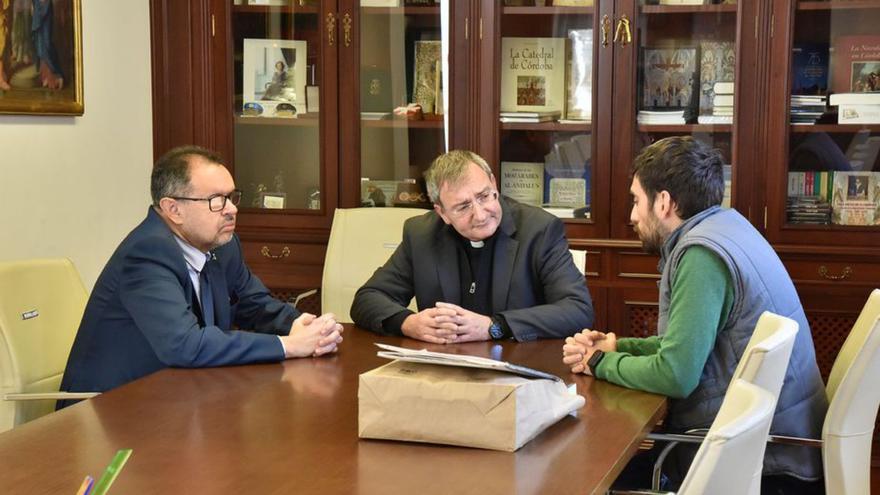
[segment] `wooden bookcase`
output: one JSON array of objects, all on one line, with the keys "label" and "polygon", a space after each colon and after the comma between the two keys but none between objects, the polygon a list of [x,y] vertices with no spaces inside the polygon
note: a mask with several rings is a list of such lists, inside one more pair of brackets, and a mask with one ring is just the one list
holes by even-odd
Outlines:
[{"label": "wooden bookcase", "polygon": [[[475,149],[499,171],[501,161],[541,161],[557,141],[588,133],[591,140],[591,218],[565,220],[571,247],[587,251],[587,281],[597,309],[597,327],[629,335],[649,335],[656,327],[657,259],[642,253],[628,220],[631,160],[645,144],[670,135],[693,135],[721,149],[731,168],[731,204],[767,236],[789,269],[807,310],[822,370],[825,375],[870,290],[880,285],[880,227],[788,224],[785,211],[791,142],[807,133],[828,133],[839,142],[861,132],[877,137],[880,125],[842,126],[830,121],[811,126],[789,125],[792,47],[803,42],[831,43],[837,35],[873,33],[880,22],[880,0],[768,1],[749,0],[717,5],[670,6],[635,0],[597,0],[587,7],[507,6],[496,0],[451,1],[448,43],[450,56],[447,121],[362,120],[366,70],[387,69],[391,81],[410,81],[412,41],[440,38],[440,9],[435,6],[360,7],[355,0],[293,1],[282,7],[238,5],[222,0],[152,0],[155,154],[177,144],[195,143],[218,149],[230,158],[236,178],[272,153],[271,142],[284,142],[285,136],[306,133],[307,149],[280,143],[276,155],[285,173],[295,174],[305,165],[320,190],[320,208],[310,211],[293,190],[288,193],[289,209],[243,208],[238,225],[250,266],[281,296],[320,286],[324,251],[334,209],[360,206],[362,179],[416,179],[444,145],[445,131],[451,147]],[[592,122],[582,123],[500,123],[501,41],[505,36],[562,37],[572,28],[593,29]],[[698,46],[704,41],[729,41],[735,49],[735,118],[732,124],[639,125],[637,118],[643,74],[642,50],[660,45]],[[309,44],[307,61],[320,88],[320,116],[312,120],[255,120],[241,116],[242,37],[305,39]],[[631,40],[615,33],[624,28],[629,21]],[[376,163],[392,163],[386,170]]]}]

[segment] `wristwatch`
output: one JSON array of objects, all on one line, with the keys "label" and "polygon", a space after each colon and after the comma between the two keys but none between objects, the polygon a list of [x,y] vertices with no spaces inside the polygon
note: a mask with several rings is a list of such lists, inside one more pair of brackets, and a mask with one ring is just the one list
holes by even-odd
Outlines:
[{"label": "wristwatch", "polygon": [[596,350],[593,354],[589,359],[587,364],[590,372],[593,376],[596,376],[596,369],[599,364],[604,356],[604,352],[600,350]]},{"label": "wristwatch", "polygon": [[491,318],[491,322],[488,331],[489,335],[492,340],[499,340],[505,337],[505,333],[502,326],[495,320]]}]

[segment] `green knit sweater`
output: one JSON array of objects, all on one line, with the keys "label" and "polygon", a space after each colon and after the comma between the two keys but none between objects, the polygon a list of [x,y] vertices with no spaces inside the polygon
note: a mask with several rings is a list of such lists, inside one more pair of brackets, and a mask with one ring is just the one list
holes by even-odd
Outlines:
[{"label": "green knit sweater", "polygon": [[717,334],[727,321],[733,303],[734,293],[730,273],[721,259],[708,249],[700,246],[695,246],[687,249],[680,262],[672,286],[666,334],[662,337],[656,336],[645,338],[620,338],[617,343],[617,352],[606,353],[596,370],[596,377],[625,387],[657,393],[676,398],[686,398],[698,385],[703,369],[714,346]]}]

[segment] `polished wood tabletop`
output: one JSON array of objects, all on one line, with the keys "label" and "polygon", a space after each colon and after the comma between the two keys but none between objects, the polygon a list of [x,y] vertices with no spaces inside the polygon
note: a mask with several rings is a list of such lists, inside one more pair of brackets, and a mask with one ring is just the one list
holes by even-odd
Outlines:
[{"label": "polished wood tabletop", "polygon": [[[130,448],[134,451],[109,493],[113,494],[243,493],[352,494],[578,494],[602,492],[611,484],[652,426],[665,414],[666,401],[662,396],[625,389],[581,375],[571,375],[563,363],[560,339],[527,343],[487,342],[441,346],[401,338],[383,337],[349,326],[337,356],[301,359],[272,364],[191,370],[167,369],[0,435],[0,494],[75,494],[86,473],[98,478],[119,448]],[[586,405],[574,416],[565,417],[514,453],[437,445],[358,439],[357,375],[388,362],[376,356],[376,341],[407,347],[491,357],[547,371],[577,384],[578,393],[586,397]]]}]

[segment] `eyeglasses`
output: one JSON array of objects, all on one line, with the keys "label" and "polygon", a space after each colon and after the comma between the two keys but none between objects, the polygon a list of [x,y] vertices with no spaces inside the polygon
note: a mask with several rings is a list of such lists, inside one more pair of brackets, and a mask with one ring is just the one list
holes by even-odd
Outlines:
[{"label": "eyeglasses", "polygon": [[182,197],[176,196],[170,196],[171,199],[179,200],[198,201],[207,201],[210,212],[220,212],[224,210],[228,201],[237,206],[240,202],[242,195],[242,191],[236,189],[228,195],[220,194],[215,194],[205,198]]},{"label": "eyeglasses", "polygon": [[473,212],[474,206],[476,204],[483,207],[497,200],[499,194],[497,190],[492,189],[490,190],[485,190],[475,196],[473,201],[468,201],[455,205],[448,210],[452,217],[463,217]]}]

